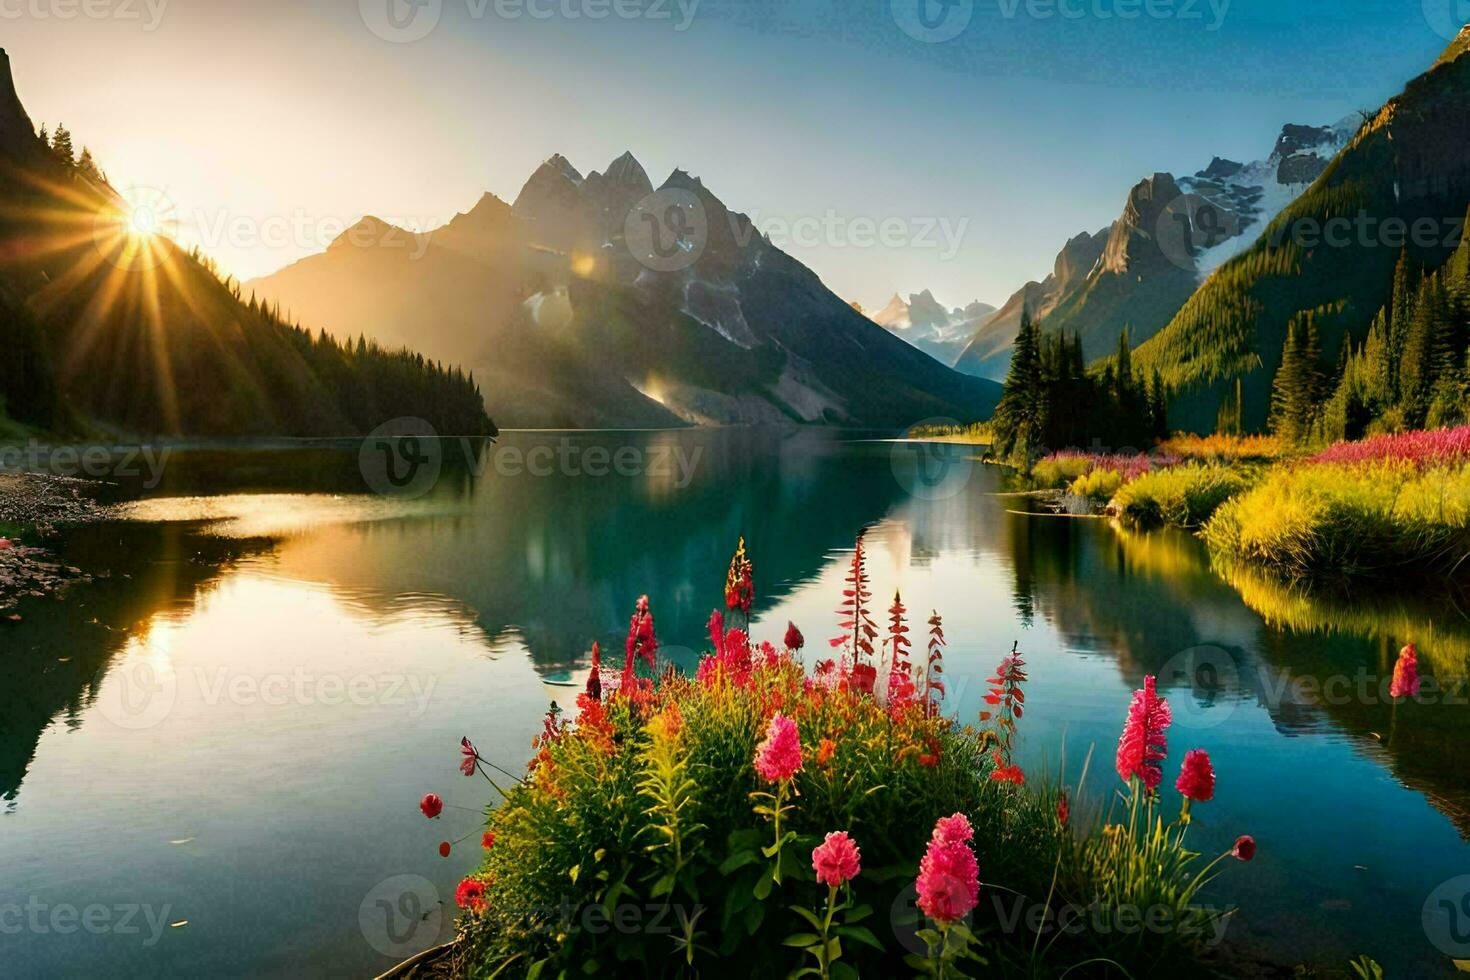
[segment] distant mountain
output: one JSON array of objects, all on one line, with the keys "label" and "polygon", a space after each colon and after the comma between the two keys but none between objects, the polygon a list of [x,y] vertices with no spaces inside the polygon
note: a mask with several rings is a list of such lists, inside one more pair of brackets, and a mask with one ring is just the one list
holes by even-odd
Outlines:
[{"label": "distant mountain", "polygon": [[952,365],[971,338],[996,311],[995,307],[976,301],[963,308],[945,309],[927,289],[920,293],[910,295],[907,302],[895,294],[884,309],[873,315],[872,320],[895,335],[947,365]]},{"label": "distant mountain", "polygon": [[[1280,361],[1288,324],[1306,314],[1313,315],[1325,353],[1336,353],[1346,335],[1361,342],[1375,316],[1388,304],[1401,254],[1419,268],[1441,267],[1459,241],[1470,200],[1470,31],[1468,25],[1429,71],[1415,79],[1368,120],[1307,191],[1277,217],[1247,251],[1223,265],[1159,334],[1137,350],[1135,364],[1160,371],[1175,393],[1170,415],[1181,425],[1199,429],[1212,428],[1223,402],[1240,386],[1242,423],[1257,429],[1266,421],[1272,377]],[[1349,223],[1335,244],[1325,235],[1334,219]],[[1394,234],[1392,228],[1412,229],[1420,222],[1431,231],[1426,236]]]},{"label": "distant mountain", "polygon": [[55,152],[40,140],[14,89],[8,57],[0,50],[0,358],[0,407],[10,419],[53,431],[111,430],[140,435],[357,435],[404,415],[424,418],[440,432],[469,435],[494,432],[472,378],[405,351],[391,352],[364,343],[345,345],[285,322],[275,311],[242,299],[237,287],[222,281],[207,262],[178,248],[165,237],[147,237],[129,231],[130,208],[96,170]]},{"label": "distant mountain", "polygon": [[504,425],[572,427],[750,423],[805,423],[897,427],[933,417],[983,419],[998,401],[999,385],[960,375],[887,333],[829,291],[816,275],[770,243],[743,214],[732,212],[696,178],[678,169],[656,190],[633,155],[624,153],[603,171],[584,175],[561,155],[552,156],[533,173],[510,206],[490,195],[444,227],[419,235],[373,224],[351,231],[326,250],[246,286],[326,327],[364,333],[388,343],[412,342],[432,356],[473,365],[491,411]]},{"label": "distant mountain", "polygon": [[1024,286],[977,332],[955,364],[961,371],[1003,380],[1024,308],[1048,330],[1081,333],[1085,355],[1091,359],[1111,353],[1125,327],[1135,346],[1153,336],[1169,322],[1210,273],[1250,244],[1266,225],[1316,179],[1356,130],[1360,121],[1356,115],[1331,127],[1285,125],[1268,158],[1245,164],[1215,157],[1205,169],[1185,178],[1157,172],[1131,188],[1120,219],[1096,234],[1081,234],[1064,245],[1050,278]]}]

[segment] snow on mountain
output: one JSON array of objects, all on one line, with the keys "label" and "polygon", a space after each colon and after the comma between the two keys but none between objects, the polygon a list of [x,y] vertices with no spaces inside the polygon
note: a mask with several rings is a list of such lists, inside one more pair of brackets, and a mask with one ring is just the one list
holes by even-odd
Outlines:
[{"label": "snow on mountain", "polygon": [[879,325],[943,363],[952,365],[971,338],[996,311],[995,307],[976,301],[963,308],[946,309],[927,288],[920,293],[910,295],[907,301],[895,294],[883,309],[871,317]]}]

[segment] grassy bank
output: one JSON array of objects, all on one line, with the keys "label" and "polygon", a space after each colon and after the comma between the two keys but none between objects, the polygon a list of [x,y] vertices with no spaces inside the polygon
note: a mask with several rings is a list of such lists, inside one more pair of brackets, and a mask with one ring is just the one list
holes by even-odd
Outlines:
[{"label": "grassy bank", "polygon": [[[549,713],[524,777],[496,770],[463,741],[464,772],[484,775],[497,799],[483,839],[484,863],[457,891],[465,949],[461,972],[475,976],[921,976],[1136,977],[1198,974],[1216,959],[1230,911],[1207,900],[1210,881],[1255,850],[1249,837],[1212,860],[1189,851],[1185,795],[1204,805],[1216,789],[1206,755],[1191,752],[1177,780],[1163,772],[1170,712],[1150,679],[1116,714],[1124,726],[1116,761],[1122,792],[1112,802],[1087,800],[1059,779],[1020,770],[1011,753],[1024,731],[1026,664],[1014,651],[997,667],[984,713],[970,725],[943,714],[944,629],[937,613],[911,644],[906,610],[896,596],[883,634],[868,611],[871,591],[858,542],[832,659],[802,667],[803,636],[792,626],[779,645],[747,637],[751,580],[741,552],[732,568],[724,604],[736,628],[713,615],[709,651],[692,678],[659,664],[652,609],[645,598],[637,606],[620,670],[602,670],[598,651],[575,720]],[[1153,925],[1144,933],[1115,926],[1142,913]],[[420,806],[439,820],[443,802],[431,793]]]},{"label": "grassy bank", "polygon": [[1129,525],[1145,527],[1167,524],[1198,530],[1216,556],[1262,568],[1290,579],[1347,584],[1357,581],[1404,582],[1445,581],[1464,569],[1470,556],[1470,426],[1455,429],[1385,436],[1335,445],[1315,455],[1294,454],[1272,438],[1176,437],[1148,456],[1122,458],[1078,453],[1054,454],[1033,466],[1032,480],[1089,498]]}]

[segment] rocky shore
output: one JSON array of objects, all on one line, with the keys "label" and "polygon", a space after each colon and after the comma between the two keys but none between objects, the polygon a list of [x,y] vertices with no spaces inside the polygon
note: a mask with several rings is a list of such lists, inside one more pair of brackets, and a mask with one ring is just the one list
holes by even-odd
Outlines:
[{"label": "rocky shore", "polygon": [[92,579],[80,569],[60,562],[53,553],[36,543],[53,534],[58,526],[90,522],[106,518],[111,510],[92,499],[88,492],[90,485],[87,481],[33,474],[0,474],[0,623],[19,621],[20,615],[16,610],[22,599],[59,595],[73,585]]}]

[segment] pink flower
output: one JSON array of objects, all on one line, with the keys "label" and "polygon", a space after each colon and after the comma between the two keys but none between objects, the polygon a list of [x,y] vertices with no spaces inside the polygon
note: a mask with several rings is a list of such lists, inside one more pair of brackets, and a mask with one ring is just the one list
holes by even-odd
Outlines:
[{"label": "pink flower", "polygon": [[714,653],[718,655],[724,652],[724,638],[725,632],[723,614],[718,610],[714,610],[711,614],[708,624],[708,629]]},{"label": "pink flower", "polygon": [[439,816],[443,808],[443,802],[441,798],[435,794],[430,793],[424,796],[419,805],[421,810],[427,819],[433,819]]},{"label": "pink flower", "polygon": [[1418,695],[1421,683],[1418,671],[1416,646],[1411,643],[1403,648],[1395,665],[1390,690],[1390,696],[1395,699],[1403,697],[1414,697]]},{"label": "pink flower", "polygon": [[473,878],[464,878],[457,887],[455,895],[457,905],[462,908],[474,911],[483,911],[487,905],[485,898],[486,887],[483,882]]},{"label": "pink flower", "polygon": [[1127,720],[1120,738],[1116,761],[1116,769],[1121,779],[1126,782],[1135,777],[1139,778],[1149,792],[1154,791],[1162,780],[1162,770],[1155,763],[1165,758],[1167,750],[1166,733],[1172,719],[1168,702],[1156,694],[1154,676],[1145,676],[1144,689],[1134,692]]},{"label": "pink flower", "polygon": [[1245,834],[1237,839],[1231,853],[1238,860],[1245,862],[1252,860],[1256,852],[1256,843],[1253,837]]},{"label": "pink flower", "polygon": [[478,758],[478,754],[474,746],[467,737],[462,737],[462,760],[460,766],[461,772],[467,777],[471,777],[475,774]]},{"label": "pink flower", "polygon": [[0,538],[0,551],[10,550],[13,548],[13,544],[8,538]]},{"label": "pink flower", "polygon": [[804,648],[804,638],[801,632],[792,622],[788,622],[788,628],[785,635],[784,642],[786,649],[794,651]]},{"label": "pink flower", "polygon": [[1215,775],[1207,752],[1200,750],[1192,750],[1186,753],[1175,787],[1184,797],[1192,801],[1207,802],[1213,798],[1215,783]]},{"label": "pink flower", "polygon": [[778,712],[772,719],[768,728],[766,739],[757,746],[754,764],[759,775],[768,782],[774,783],[789,779],[802,768],[802,752],[796,723]]},{"label": "pink flower", "polygon": [[973,828],[967,817],[961,813],[956,813],[951,816],[942,818],[937,821],[933,831],[932,840],[953,843],[965,843],[973,840]]},{"label": "pink flower", "polygon": [[818,846],[812,853],[813,866],[818,882],[833,887],[838,887],[855,878],[860,873],[860,850],[846,832],[831,832],[826,835],[824,843]]},{"label": "pink flower", "polygon": [[926,916],[940,923],[950,923],[963,918],[978,905],[978,863],[963,834],[973,835],[968,821],[958,814],[938,822],[921,864],[916,884],[919,908]]}]

